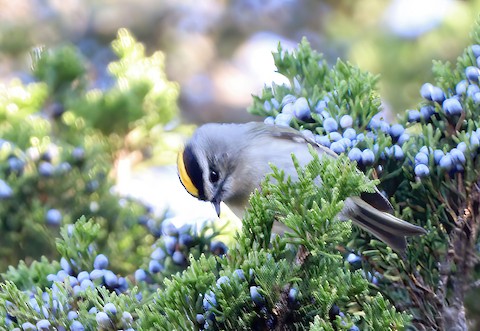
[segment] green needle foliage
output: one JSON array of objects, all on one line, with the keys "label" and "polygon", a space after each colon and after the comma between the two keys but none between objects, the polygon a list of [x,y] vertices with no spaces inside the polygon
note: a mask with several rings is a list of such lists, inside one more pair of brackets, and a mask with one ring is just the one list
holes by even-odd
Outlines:
[{"label": "green needle foliage", "polygon": [[[14,82],[0,94],[0,164],[0,220],[3,281],[0,285],[0,323],[5,330],[442,330],[467,330],[467,313],[474,317],[479,304],[468,304],[478,288],[479,170],[480,127],[479,110],[480,90],[477,63],[480,56],[480,29],[477,25],[472,35],[474,45],[466,49],[455,65],[434,63],[435,85],[422,87],[423,102],[397,119],[401,125],[395,127],[382,119],[380,98],[376,89],[378,78],[340,60],[331,67],[303,40],[294,52],[284,52],[280,45],[273,57],[279,71],[291,84],[266,86],[261,96],[255,96],[250,111],[276,124],[289,125],[339,153],[338,159],[319,158],[312,149],[313,160],[302,169],[292,155],[299,179],[292,180],[274,166],[259,191],[253,192],[243,226],[229,249],[215,239],[219,232],[211,223],[197,229],[189,225],[178,227],[149,214],[141,204],[121,199],[111,193],[113,161],[126,151],[142,150],[164,134],[163,125],[176,116],[176,85],[165,80],[161,53],[146,58],[143,47],[124,29],[112,45],[119,59],[108,66],[114,82],[104,89],[92,87],[85,73],[84,58],[72,47],[36,52],[35,74],[39,81],[26,86]],[[425,236],[408,238],[408,247],[402,256],[365,232],[337,219],[346,198],[374,190],[375,184],[391,200],[396,216],[429,230]],[[289,229],[283,236],[275,235],[272,229],[279,224]],[[347,129],[356,131],[346,142]]]},{"label": "green needle foliage", "polygon": [[[427,229],[429,234],[411,239],[404,259],[383,244],[357,228],[353,228],[353,235],[348,247],[360,256],[358,265],[368,273],[379,275],[378,289],[393,301],[396,308],[414,315],[413,324],[419,329],[466,329],[465,300],[471,289],[478,288],[478,229],[480,225],[478,199],[479,195],[478,184],[480,178],[478,153],[480,144],[478,136],[480,129],[478,81],[480,31],[477,23],[472,35],[472,43],[458,59],[456,64],[435,62],[433,68],[435,80],[431,85],[424,85],[421,92],[424,99],[416,109],[407,111],[401,115],[396,128],[383,119],[387,115],[381,113],[380,100],[375,88],[377,78],[339,60],[330,69],[320,55],[311,49],[305,39],[292,54],[279,47],[274,57],[278,71],[289,79],[290,85],[266,87],[261,96],[256,96],[249,112],[266,117],[266,122],[293,126],[340,153],[348,154],[369,177],[380,181],[379,187],[390,198],[397,216]],[[347,129],[355,131],[353,137],[341,147],[337,141],[345,136]],[[359,155],[363,151],[372,151],[372,159],[367,162]],[[478,304],[466,307],[473,317],[478,309]],[[348,114],[351,118],[350,124],[342,126],[342,117]],[[329,127],[324,123],[333,119],[338,127]],[[334,139],[334,132],[341,137]]]}]

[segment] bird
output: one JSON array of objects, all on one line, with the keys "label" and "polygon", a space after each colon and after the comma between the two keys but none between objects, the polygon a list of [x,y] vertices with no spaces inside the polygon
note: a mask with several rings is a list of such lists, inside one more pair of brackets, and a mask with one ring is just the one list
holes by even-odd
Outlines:
[{"label": "bird", "polygon": [[[257,122],[241,123],[208,123],[198,127],[178,155],[177,162],[178,176],[186,191],[198,199],[211,202],[215,208],[217,215],[220,215],[220,204],[222,200],[236,215],[242,215],[248,206],[248,201],[252,192],[259,187],[266,175],[272,172],[272,164],[295,180],[297,173],[291,155],[295,155],[302,167],[313,159],[309,149],[309,144],[319,154],[320,160],[324,157],[338,158],[337,154],[328,148],[319,144],[303,133],[290,127]],[[396,251],[403,252],[407,247],[406,236],[423,235],[427,231],[419,226],[412,224],[394,216],[392,204],[376,187],[375,192],[349,197],[345,200],[343,209],[337,217],[342,220],[351,219],[353,223],[368,231]]]}]

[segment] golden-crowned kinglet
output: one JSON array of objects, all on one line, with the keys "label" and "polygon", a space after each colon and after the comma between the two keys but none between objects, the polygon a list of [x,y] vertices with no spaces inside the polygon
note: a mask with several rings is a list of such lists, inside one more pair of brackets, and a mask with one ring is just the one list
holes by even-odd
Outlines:
[{"label": "golden-crowned kinglet", "polygon": [[[180,180],[187,191],[196,198],[211,202],[215,207],[217,214],[220,214],[220,204],[222,200],[238,215],[242,215],[247,206],[250,194],[259,187],[266,174],[272,172],[271,164],[284,171],[286,175],[295,178],[297,174],[291,156],[292,152],[304,167],[312,158],[308,146],[312,145],[321,156],[338,157],[333,151],[316,143],[298,131],[291,128],[252,122],[244,124],[206,124],[198,128],[178,157],[178,171]],[[424,234],[425,230],[391,215],[392,207],[388,200],[378,191],[374,193],[365,193],[358,197],[351,197],[346,200],[342,211],[339,216],[340,219],[350,219],[362,228],[370,232],[395,250],[402,251],[406,248],[405,236]]]}]

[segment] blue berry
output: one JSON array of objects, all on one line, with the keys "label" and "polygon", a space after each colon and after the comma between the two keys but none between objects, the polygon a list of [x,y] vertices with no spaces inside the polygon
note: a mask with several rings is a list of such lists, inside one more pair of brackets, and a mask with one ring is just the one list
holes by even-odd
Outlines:
[{"label": "blue berry", "polygon": [[432,90],[434,86],[430,83],[424,83],[421,88],[420,90],[420,94],[423,98],[431,101],[432,99]]},{"label": "blue berry", "polygon": [[355,129],[351,128],[347,128],[343,133],[343,137],[347,138],[351,140],[355,139],[357,136]]},{"label": "blue berry", "polygon": [[258,306],[262,306],[265,304],[265,300],[261,294],[259,293],[258,288],[257,286],[251,286],[250,289],[250,295],[253,302]]},{"label": "blue berry", "polygon": [[103,306],[104,312],[109,313],[113,315],[115,315],[117,314],[117,310],[116,306],[112,303],[108,303]]},{"label": "blue berry", "polygon": [[48,162],[41,162],[38,167],[38,171],[41,176],[45,177],[49,177],[53,175],[55,169],[54,168],[52,164]]},{"label": "blue berry", "polygon": [[217,279],[216,283],[217,287],[221,287],[221,284],[228,283],[230,282],[230,279],[226,276],[221,276],[221,277]]},{"label": "blue berry", "polygon": [[294,110],[293,103],[289,103],[284,106],[283,105],[282,112],[282,113],[286,115],[290,115],[293,116],[294,114]]},{"label": "blue berry", "polygon": [[415,159],[415,163],[416,165],[421,164],[428,165],[429,161],[429,159],[428,155],[423,152],[420,152],[416,154]]},{"label": "blue berry", "polygon": [[381,121],[380,126],[380,130],[385,133],[388,134],[390,133],[390,125],[385,121]]},{"label": "blue berry", "polygon": [[31,323],[30,322],[26,322],[22,324],[22,329],[25,331],[29,330],[36,331],[37,329],[37,327]]},{"label": "blue berry", "polygon": [[450,170],[453,166],[453,160],[450,154],[448,153],[440,159],[439,164],[440,167],[446,170]]},{"label": "blue berry", "polygon": [[281,105],[283,107],[287,104],[289,104],[295,102],[296,98],[296,97],[290,94],[288,94],[284,96],[282,100]]},{"label": "blue berry", "polygon": [[476,149],[480,145],[480,141],[478,137],[476,135],[472,135],[470,138],[470,143],[471,149]]},{"label": "blue berry", "polygon": [[324,128],[326,132],[330,132],[337,131],[338,129],[338,125],[335,119],[331,118],[326,118],[323,122],[323,128]]},{"label": "blue berry", "polygon": [[71,266],[69,262],[64,258],[62,257],[60,260],[60,265],[65,272],[69,275],[72,275],[73,271]]},{"label": "blue berry", "polygon": [[348,148],[352,146],[352,141],[348,138],[343,138],[338,141],[338,142],[342,144],[345,148]]},{"label": "blue berry", "polygon": [[460,150],[456,148],[454,148],[450,151],[450,155],[451,155],[454,162],[463,164],[467,161],[466,160],[464,153]]},{"label": "blue berry", "polygon": [[355,325],[354,325],[347,330],[349,331],[360,331],[360,329]]},{"label": "blue berry", "polygon": [[77,321],[73,321],[70,327],[70,330],[73,331],[85,331],[85,328],[81,322]]},{"label": "blue berry", "polygon": [[288,294],[288,300],[290,303],[294,303],[297,299],[298,293],[298,289],[294,287],[291,287]]},{"label": "blue berry", "polygon": [[457,95],[464,95],[466,93],[468,85],[469,85],[467,81],[465,80],[463,80],[456,84],[456,86],[455,91]]},{"label": "blue berry", "polygon": [[447,98],[443,103],[442,107],[447,115],[459,115],[462,111],[462,107],[460,103],[457,99],[453,98]]},{"label": "blue berry", "polygon": [[419,151],[420,152],[421,152],[428,155],[431,154],[433,154],[433,149],[432,147],[422,146]]},{"label": "blue berry", "polygon": [[275,125],[282,126],[289,126],[293,118],[294,117],[290,114],[281,113],[277,115],[275,119]]},{"label": "blue berry", "polygon": [[421,115],[419,111],[415,109],[413,110],[409,110],[408,113],[408,121],[411,122],[416,122],[420,121],[421,117]]},{"label": "blue berry", "polygon": [[203,308],[208,311],[209,310],[214,307],[217,306],[217,303],[215,295],[212,291],[210,291],[204,295],[203,302]]},{"label": "blue berry", "polygon": [[428,106],[424,106],[420,108],[420,113],[423,118],[427,120],[435,113],[435,108],[429,105]]},{"label": "blue berry", "polygon": [[274,107],[277,111],[280,107],[280,105],[278,101],[274,98],[273,98],[271,99],[270,100],[271,105],[272,103],[273,109]]},{"label": "blue berry", "polygon": [[91,308],[90,308],[88,312],[90,314],[97,314],[98,310],[95,306]]},{"label": "blue berry", "polygon": [[125,277],[119,277],[118,280],[118,285],[115,289],[116,292],[124,292],[128,289],[128,285],[127,281]]},{"label": "blue berry", "polygon": [[9,170],[13,173],[17,175],[20,175],[23,171],[25,165],[23,161],[16,157],[10,157],[8,160]]},{"label": "blue berry", "polygon": [[353,118],[349,115],[343,115],[340,119],[340,121],[339,122],[341,127],[345,129],[345,128],[349,128],[352,127],[353,123]]},{"label": "blue berry", "polygon": [[434,86],[432,89],[431,94],[432,101],[436,102],[441,103],[445,100],[445,95],[442,89],[438,87]]},{"label": "blue berry", "polygon": [[442,150],[436,149],[436,151],[435,149],[433,153],[434,159],[436,164],[439,164],[441,159],[445,156],[444,152]]},{"label": "blue berry", "polygon": [[427,165],[423,164],[417,164],[414,169],[416,176],[420,177],[424,177],[429,175],[430,171]]},{"label": "blue berry", "polygon": [[118,278],[116,274],[109,270],[106,270],[104,275],[104,279],[105,285],[106,285],[111,288],[113,288],[117,287],[118,283]]},{"label": "blue berry", "polygon": [[349,264],[354,264],[359,262],[361,261],[361,257],[355,254],[351,253],[349,253],[347,257],[347,262],[351,263]]},{"label": "blue berry", "polygon": [[69,311],[67,314],[67,318],[70,320],[72,320],[78,318],[78,313],[75,311]]},{"label": "blue berry", "polygon": [[316,135],[315,137],[315,141],[319,144],[326,147],[330,147],[331,143],[329,138],[326,136]]},{"label": "blue berry", "polygon": [[189,247],[193,244],[194,240],[192,236],[188,234],[184,233],[186,234],[181,234],[179,237],[179,243],[180,245],[185,247]]},{"label": "blue berry", "polygon": [[457,146],[457,149],[462,150],[460,151],[465,152],[467,149],[467,144],[463,141],[461,142],[459,142]]},{"label": "blue berry", "polygon": [[51,324],[48,320],[44,319],[40,320],[36,323],[37,330],[48,330]]},{"label": "blue berry", "polygon": [[472,45],[471,44],[471,49],[474,56],[476,58],[480,56],[480,45],[476,44]]},{"label": "blue berry", "polygon": [[86,279],[84,280],[80,283],[80,287],[82,290],[86,290],[88,288],[94,289],[95,287],[95,286],[91,280],[90,279]]},{"label": "blue berry", "polygon": [[175,264],[179,265],[183,265],[186,261],[186,259],[184,255],[181,251],[175,251],[172,255],[172,259]]},{"label": "blue berry", "polygon": [[474,84],[467,86],[467,96],[473,98],[473,97],[476,93],[480,92],[480,88],[476,85]]},{"label": "blue berry", "polygon": [[243,281],[244,279],[245,281],[245,275],[242,269],[237,269],[234,271],[234,275],[236,275],[239,279]]},{"label": "blue berry", "polygon": [[327,110],[327,102],[324,100],[320,100],[315,107],[315,112],[321,114],[319,113],[323,113],[322,112]]},{"label": "blue berry", "polygon": [[85,151],[84,149],[80,147],[75,147],[72,152],[72,156],[75,161],[82,161],[84,159],[85,155]]},{"label": "blue berry", "polygon": [[122,320],[123,322],[128,324],[133,322],[133,317],[130,312],[128,312],[124,311],[122,314]]},{"label": "blue berry", "polygon": [[109,317],[108,316],[105,312],[98,312],[96,315],[96,320],[97,324],[103,328],[108,328],[111,326],[111,322]]},{"label": "blue berry", "polygon": [[330,148],[332,151],[338,154],[344,153],[345,152],[345,148],[344,144],[339,141],[331,143]]},{"label": "blue berry", "polygon": [[331,116],[329,112],[325,110],[326,111],[323,111],[320,113],[321,115],[324,119],[332,117]]},{"label": "blue berry", "polygon": [[272,109],[272,106],[268,100],[266,100],[263,105],[264,110],[268,113],[270,113]]},{"label": "blue berry", "polygon": [[86,271],[81,271],[77,276],[78,282],[80,283],[84,280],[90,279],[89,277],[89,273]]},{"label": "blue berry", "polygon": [[402,145],[407,141],[410,139],[410,135],[407,133],[403,133],[398,139],[397,144],[401,146]]},{"label": "blue berry", "polygon": [[360,149],[356,147],[355,147],[351,149],[348,154],[349,159],[353,161],[360,162],[362,158],[362,153]]},{"label": "blue berry", "polygon": [[170,255],[174,252],[178,241],[176,237],[168,236],[164,236],[164,242],[165,248],[168,254]]},{"label": "blue berry", "polygon": [[274,117],[270,116],[269,116],[264,119],[264,123],[268,125],[273,125],[275,124],[275,120]]},{"label": "blue berry", "polygon": [[307,120],[311,118],[310,107],[309,107],[307,99],[303,97],[301,97],[296,100],[293,105],[294,109],[294,116],[298,119],[302,120],[303,121]]},{"label": "blue berry", "polygon": [[472,99],[476,105],[477,104],[480,103],[480,92],[477,92],[473,94]]},{"label": "blue berry", "polygon": [[79,286],[81,285],[76,285],[72,287],[73,291],[73,295],[76,297],[80,295],[84,290]]},{"label": "blue berry", "polygon": [[373,117],[370,121],[368,126],[369,126],[370,129],[379,129],[381,125],[381,121],[376,117]]},{"label": "blue berry", "polygon": [[205,318],[203,314],[197,314],[196,316],[196,320],[198,324],[203,325],[205,322]]},{"label": "blue berry", "polygon": [[45,219],[46,223],[49,225],[55,226],[59,226],[61,223],[63,217],[60,211],[56,209],[50,209],[46,212]]},{"label": "blue berry", "polygon": [[328,136],[330,140],[336,142],[342,139],[342,135],[338,132],[335,131],[330,133],[329,132]]},{"label": "blue berry", "polygon": [[98,279],[99,279],[103,278],[105,274],[105,270],[103,269],[95,269],[90,272],[90,279],[94,281]]},{"label": "blue berry", "polygon": [[0,199],[7,199],[13,196],[13,191],[12,189],[4,180],[0,179]]},{"label": "blue berry", "polygon": [[470,66],[465,69],[465,74],[468,80],[472,82],[478,82],[479,80],[478,78],[480,74],[480,70],[476,67],[472,66]]},{"label": "blue berry", "polygon": [[401,147],[397,145],[393,145],[391,151],[392,154],[396,160],[402,160],[404,157],[404,153]]},{"label": "blue berry", "polygon": [[228,249],[228,248],[223,242],[219,241],[212,241],[210,245],[210,251],[216,255],[222,256],[223,255],[227,253]]},{"label": "blue berry", "polygon": [[404,127],[400,124],[395,124],[391,126],[390,131],[390,135],[393,137],[397,138],[401,136],[404,132],[405,131]]},{"label": "blue berry", "polygon": [[149,271],[152,273],[157,273],[163,270],[163,266],[157,261],[155,260],[151,260],[149,263]]},{"label": "blue berry", "polygon": [[361,155],[362,164],[366,165],[370,165],[374,163],[375,159],[375,155],[372,150],[366,149],[362,151],[362,157]]},{"label": "blue berry", "polygon": [[170,219],[167,219],[162,222],[161,227],[162,233],[167,236],[177,236],[178,234],[178,230],[177,228]]},{"label": "blue berry", "polygon": [[166,257],[166,253],[165,252],[162,248],[158,247],[151,253],[150,257],[155,260],[160,261],[161,261]]},{"label": "blue berry", "polygon": [[108,266],[109,261],[107,257],[103,254],[98,254],[100,255],[97,255],[94,261],[94,263],[93,265],[95,269],[106,269]]}]

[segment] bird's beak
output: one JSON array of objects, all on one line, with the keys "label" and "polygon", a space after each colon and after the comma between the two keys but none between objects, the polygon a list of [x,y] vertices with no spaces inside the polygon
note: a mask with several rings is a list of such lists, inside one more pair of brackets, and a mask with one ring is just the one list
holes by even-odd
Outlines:
[{"label": "bird's beak", "polygon": [[220,213],[221,213],[220,207],[221,201],[217,199],[214,199],[212,202],[212,203],[214,207],[218,217],[220,217]]}]

